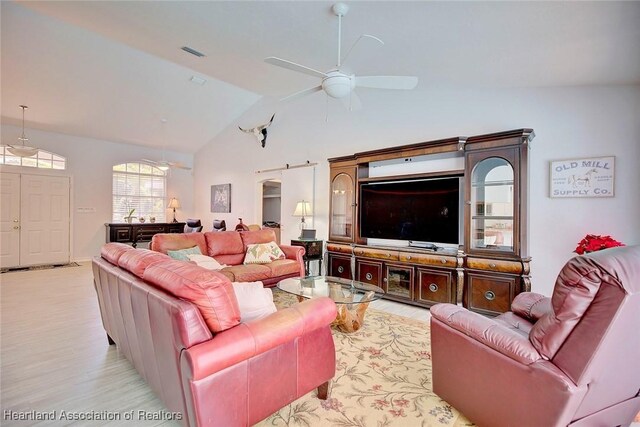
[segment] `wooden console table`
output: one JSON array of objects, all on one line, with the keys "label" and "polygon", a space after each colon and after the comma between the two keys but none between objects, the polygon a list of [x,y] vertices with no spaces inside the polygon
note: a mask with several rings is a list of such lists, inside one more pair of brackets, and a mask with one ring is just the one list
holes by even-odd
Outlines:
[{"label": "wooden console table", "polygon": [[106,242],[131,243],[134,248],[136,247],[138,242],[150,242],[153,236],[160,233],[180,233],[184,232],[185,222],[177,222],[175,223],[134,223],[130,224],[126,223],[105,223],[106,231]]}]

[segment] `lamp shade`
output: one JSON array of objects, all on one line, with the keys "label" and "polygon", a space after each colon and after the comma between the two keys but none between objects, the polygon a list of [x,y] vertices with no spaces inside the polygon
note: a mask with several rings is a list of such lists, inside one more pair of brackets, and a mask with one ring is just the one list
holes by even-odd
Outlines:
[{"label": "lamp shade", "polygon": [[180,202],[176,199],[178,198],[172,197],[167,207],[170,208],[175,208],[173,209],[179,208],[181,207]]},{"label": "lamp shade", "polygon": [[297,203],[293,216],[302,217],[310,216],[311,214],[311,203],[303,200],[298,202]]}]

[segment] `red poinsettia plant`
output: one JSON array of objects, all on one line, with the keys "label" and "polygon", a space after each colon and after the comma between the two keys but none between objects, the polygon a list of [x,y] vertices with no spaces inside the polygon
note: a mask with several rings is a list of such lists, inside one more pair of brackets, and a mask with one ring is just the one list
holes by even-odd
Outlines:
[{"label": "red poinsettia plant", "polygon": [[621,246],[625,246],[624,244],[614,239],[608,235],[603,236],[599,235],[588,234],[579,242],[574,252],[581,255],[587,253],[598,251],[603,249]]}]

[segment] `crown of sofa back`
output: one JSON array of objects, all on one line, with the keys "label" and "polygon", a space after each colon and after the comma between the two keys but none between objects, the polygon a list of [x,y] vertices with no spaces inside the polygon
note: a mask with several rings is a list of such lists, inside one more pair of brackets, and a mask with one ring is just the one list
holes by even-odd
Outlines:
[{"label": "crown of sofa back", "polygon": [[170,250],[175,250],[189,248],[194,246],[198,246],[203,254],[213,257],[220,263],[230,265],[238,265],[243,263],[248,244],[275,242],[276,238],[275,232],[271,229],[260,229],[262,230],[238,232],[234,231],[195,233],[159,234],[154,235],[150,246],[151,250],[166,254]]}]

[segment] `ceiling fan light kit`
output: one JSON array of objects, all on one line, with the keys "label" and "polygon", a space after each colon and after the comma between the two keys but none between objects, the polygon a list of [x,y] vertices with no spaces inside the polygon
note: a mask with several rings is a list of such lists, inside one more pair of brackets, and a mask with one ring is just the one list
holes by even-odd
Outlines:
[{"label": "ceiling fan light kit", "polygon": [[22,109],[22,135],[18,139],[21,143],[21,145],[8,145],[7,149],[12,155],[20,157],[32,157],[36,155],[39,150],[38,148],[25,145],[25,142],[28,142],[28,139],[25,135],[25,127],[24,123],[25,119],[25,111],[29,106],[23,105],[18,106]]},{"label": "ceiling fan light kit", "polygon": [[336,68],[323,72],[283,59],[275,57],[269,57],[265,59],[267,63],[301,73],[321,78],[320,85],[297,92],[285,97],[280,101],[288,101],[306,96],[315,92],[324,91],[327,96],[338,99],[345,99],[349,95],[350,104],[360,103],[354,89],[360,87],[379,89],[404,90],[411,90],[417,86],[418,78],[413,76],[363,76],[349,75],[340,71],[342,64],[360,41],[369,39],[384,44],[383,40],[371,35],[363,34],[356,40],[343,59],[341,59],[342,18],[347,14],[349,7],[343,3],[335,3],[332,7],[332,11],[338,18],[338,39]]}]

